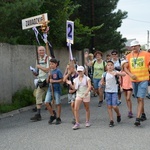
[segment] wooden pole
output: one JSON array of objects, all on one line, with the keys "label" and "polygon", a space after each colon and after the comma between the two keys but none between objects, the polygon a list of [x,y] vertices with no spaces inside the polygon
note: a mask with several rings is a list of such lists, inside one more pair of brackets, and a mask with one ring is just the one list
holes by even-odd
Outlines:
[{"label": "wooden pole", "polygon": [[[43,38],[44,36],[44,41],[46,45],[46,53],[49,58],[50,54],[50,51],[48,43],[47,36],[49,30],[48,23],[51,21],[46,21],[44,20],[46,19],[43,19],[44,21],[39,23],[42,23],[41,29],[44,35]],[[53,108],[55,103],[54,98],[54,92],[52,83],[50,83],[50,87],[52,95],[52,106]],[[52,79],[52,75],[50,70],[49,79],[49,80]]]}]

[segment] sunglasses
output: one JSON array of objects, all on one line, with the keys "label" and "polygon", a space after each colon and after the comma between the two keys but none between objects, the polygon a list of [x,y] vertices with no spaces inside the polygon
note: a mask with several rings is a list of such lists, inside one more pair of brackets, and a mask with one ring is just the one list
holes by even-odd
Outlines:
[{"label": "sunglasses", "polygon": [[137,45],[135,46],[131,46],[131,48],[136,47],[137,47]]},{"label": "sunglasses", "polygon": [[111,55],[118,55],[115,53],[113,54]]}]

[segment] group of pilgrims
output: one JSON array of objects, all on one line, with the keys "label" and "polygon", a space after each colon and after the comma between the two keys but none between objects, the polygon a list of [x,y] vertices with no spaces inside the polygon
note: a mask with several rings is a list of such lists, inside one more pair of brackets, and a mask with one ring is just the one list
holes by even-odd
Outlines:
[{"label": "group of pilgrims", "polygon": [[[85,111],[85,127],[89,128],[92,124],[90,121],[90,101],[92,97],[97,97],[98,101],[98,107],[102,107],[104,101],[106,102],[109,119],[109,127],[113,127],[115,125],[115,121],[113,113],[114,111],[116,114],[116,120],[119,124],[121,121],[121,113],[119,109],[119,105],[121,104],[121,96],[124,92],[127,108],[127,117],[132,118],[134,117],[132,109],[132,97],[137,98],[137,111],[136,118],[134,123],[135,127],[141,125],[141,121],[145,121],[147,118],[144,109],[144,99],[147,93],[147,98],[150,98],[149,78],[150,60],[150,52],[141,50],[140,45],[138,41],[131,41],[131,51],[125,55],[121,58],[120,58],[117,50],[113,50],[108,54],[106,55],[106,59],[103,59],[103,53],[97,49],[94,53],[84,52],[84,65],[78,64],[76,58],[70,59],[63,74],[59,67],[59,62],[56,58],[52,58],[46,55],[46,50],[44,46],[39,46],[37,50],[38,54],[38,61],[36,61],[36,69],[32,72],[36,77],[35,87],[36,87],[35,97],[36,99],[36,108],[32,109],[37,113],[29,120],[35,121],[39,121],[42,119],[41,114],[41,108],[44,102],[46,108],[50,115],[48,122],[50,124],[54,124],[58,125],[62,123],[61,116],[61,111],[62,107],[61,102],[62,84],[68,91],[68,103],[70,104],[72,112],[72,122],[73,126],[72,129],[75,130],[80,129],[80,116],[79,112],[80,106],[83,103]],[[143,65],[139,65],[142,57]]]}]

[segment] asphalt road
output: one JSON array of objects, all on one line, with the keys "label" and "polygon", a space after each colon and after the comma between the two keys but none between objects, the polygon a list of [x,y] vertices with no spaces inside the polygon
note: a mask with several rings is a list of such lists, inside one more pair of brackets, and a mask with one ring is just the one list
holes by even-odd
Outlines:
[{"label": "asphalt road", "polygon": [[[109,126],[109,120],[105,102],[104,102],[102,107],[97,107],[98,101],[98,97],[93,97],[91,100],[91,127],[87,128],[85,126],[85,112],[82,104],[80,114],[81,129],[77,130],[72,130],[72,125],[71,123],[72,119],[72,115],[70,107],[66,99],[63,100],[62,107],[62,114],[61,118],[62,120],[62,124],[58,125],[53,124],[51,125],[48,124],[49,117],[49,113],[42,106],[42,120],[37,122],[31,122],[30,119],[34,114],[31,109],[27,109],[27,111],[18,111],[18,113],[12,112],[5,116],[1,117],[0,124],[0,150],[149,150],[150,148],[150,100],[145,98],[145,111],[147,115],[147,120],[143,122],[141,126],[137,127],[134,126],[135,117],[136,113],[136,105],[137,107],[136,99],[132,98],[133,104],[133,108],[134,118],[130,119],[127,116],[127,109],[124,97],[122,97],[122,103],[119,107],[121,112],[122,119],[121,123],[117,123],[115,119],[115,126],[111,128]],[[116,115],[114,112],[114,117],[116,120]]]}]

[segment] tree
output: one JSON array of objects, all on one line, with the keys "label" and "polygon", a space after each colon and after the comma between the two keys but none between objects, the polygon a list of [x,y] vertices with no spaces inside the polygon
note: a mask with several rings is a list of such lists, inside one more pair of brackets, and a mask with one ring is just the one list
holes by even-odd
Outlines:
[{"label": "tree", "polygon": [[21,19],[27,18],[41,14],[48,13],[48,18],[50,21],[50,29],[48,38],[51,42],[53,46],[58,47],[66,46],[66,20],[71,20],[75,22],[75,44],[72,46],[77,49],[82,49],[86,47],[92,48],[95,47],[103,51],[110,49],[118,49],[118,50],[122,47],[125,40],[119,32],[117,32],[117,28],[121,27],[122,19],[126,19],[127,12],[122,12],[121,10],[115,11],[118,1],[119,0],[62,0],[55,0],[51,1],[47,0],[34,0],[30,1],[22,0],[2,0],[0,7],[0,21],[1,19],[0,26],[0,42],[4,42],[14,44],[36,44],[35,35],[32,29],[26,30],[22,30],[21,25]]},{"label": "tree", "polygon": [[92,1],[86,0],[76,0],[81,6],[76,13],[76,17],[78,17],[83,25],[90,26],[90,27],[95,26],[97,26],[103,24],[102,28],[93,33],[94,35],[91,39],[91,44],[89,41],[89,45],[86,45],[90,47],[92,52],[92,48],[100,49],[102,51],[106,51],[111,49],[115,49],[120,50],[124,45],[124,41],[125,43],[126,39],[121,37],[123,36],[116,30],[121,26],[122,20],[123,18],[124,20],[127,16],[127,12],[123,12],[120,10],[115,10],[117,6],[117,4],[119,0],[90,0]]},{"label": "tree", "polygon": [[34,33],[31,29],[26,30],[22,30],[21,25],[21,20],[25,18],[27,18],[41,14],[46,13],[48,13],[48,17],[50,21],[50,29],[48,38],[52,41],[53,45],[57,46],[61,46],[65,43],[66,37],[66,21],[73,12],[78,6],[79,5],[75,5],[69,0],[62,0],[64,1],[59,0],[55,0],[51,1],[47,0],[40,0],[42,1],[36,0],[29,1],[23,0],[14,0],[10,1],[8,0],[6,1],[8,2],[4,1],[0,4],[0,14],[1,12],[0,18],[1,22],[0,23],[0,31],[1,29],[0,36],[0,42],[4,42],[14,44],[35,44],[36,42],[35,38]]},{"label": "tree", "polygon": [[42,1],[36,0],[32,0],[31,2],[24,0],[13,0],[11,1],[2,1],[1,5],[0,6],[0,28],[0,42],[4,42],[14,44],[33,44],[34,34],[32,30],[22,30],[21,24],[21,20],[25,18],[31,17],[36,15],[40,13],[40,8],[42,4]]},{"label": "tree", "polygon": [[50,21],[50,25],[49,38],[51,42],[52,40],[53,45],[57,46],[58,47],[66,46],[66,22],[76,9],[78,9],[79,5],[77,4],[72,4],[74,3],[70,0],[52,0],[54,1],[45,0],[41,8],[43,10],[48,13],[48,18],[49,18],[51,22]]},{"label": "tree", "polygon": [[73,46],[74,49],[81,50],[87,47],[88,46],[92,36],[94,36],[93,33],[95,31],[96,31],[100,30],[103,25],[103,24],[98,26],[88,27],[90,26],[85,26],[82,24],[81,23],[79,19],[76,19],[75,22],[75,44]]}]

